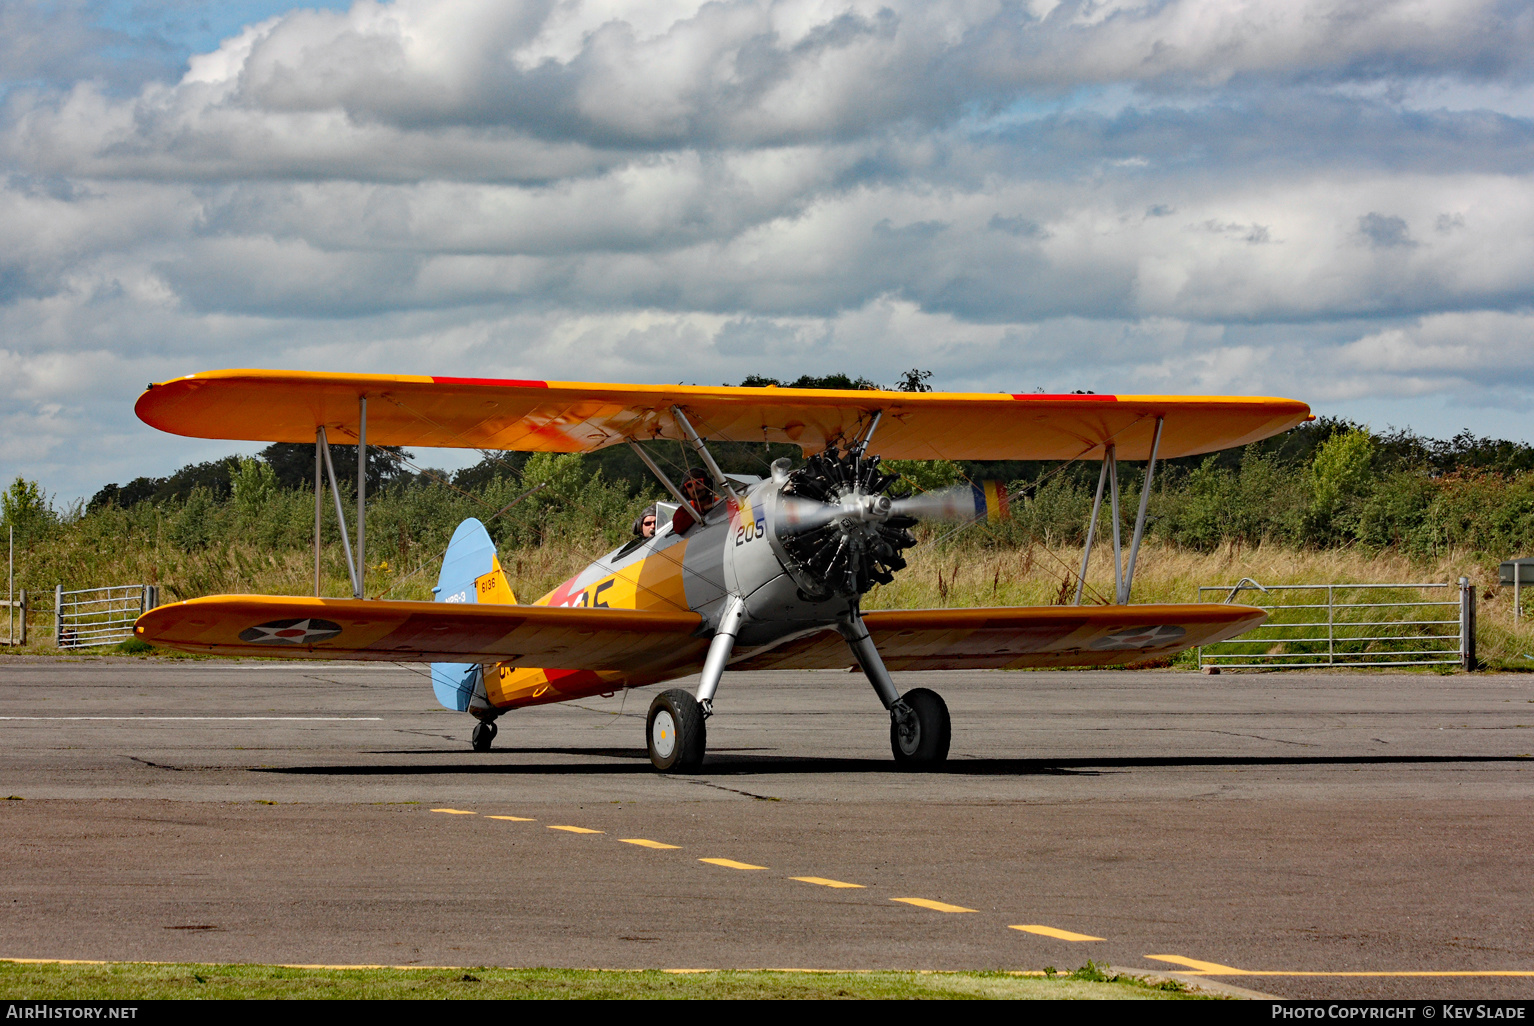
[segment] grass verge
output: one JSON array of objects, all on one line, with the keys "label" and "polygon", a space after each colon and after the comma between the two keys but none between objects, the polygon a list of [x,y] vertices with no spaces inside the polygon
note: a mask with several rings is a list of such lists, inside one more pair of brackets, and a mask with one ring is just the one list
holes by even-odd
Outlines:
[{"label": "grass verge", "polygon": [[0,1000],[293,999],[830,999],[1176,999],[1208,996],[1188,992],[1177,981],[1155,982],[1108,971],[1091,963],[1070,973],[752,970],[623,970],[401,967],[316,968],[244,964],[94,963],[0,961]]}]

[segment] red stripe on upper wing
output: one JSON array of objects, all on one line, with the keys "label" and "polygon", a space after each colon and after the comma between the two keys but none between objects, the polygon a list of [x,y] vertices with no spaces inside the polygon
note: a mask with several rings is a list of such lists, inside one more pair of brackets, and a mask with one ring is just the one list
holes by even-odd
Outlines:
[{"label": "red stripe on upper wing", "polygon": [[1119,398],[1115,395],[1097,394],[1054,394],[1033,393],[1029,394],[1011,394],[1012,398],[1018,400],[1067,400],[1117,402]]},{"label": "red stripe on upper wing", "polygon": [[432,381],[437,384],[460,385],[474,385],[507,387],[548,388],[547,382],[540,380],[504,379],[432,376]]}]

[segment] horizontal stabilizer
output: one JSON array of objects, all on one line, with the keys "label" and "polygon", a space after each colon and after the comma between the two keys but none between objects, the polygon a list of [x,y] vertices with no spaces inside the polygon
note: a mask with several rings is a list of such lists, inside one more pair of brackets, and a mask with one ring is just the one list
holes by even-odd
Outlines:
[{"label": "horizontal stabilizer", "polygon": [[693,639],[703,622],[695,613],[489,604],[376,601],[223,594],[160,606],[137,619],[135,636],[145,642],[186,652],[305,659],[349,659],[411,662],[512,663],[529,666],[621,670],[689,660],[706,647],[706,639]]},{"label": "horizontal stabilizer", "polygon": [[[1253,607],[1212,603],[1110,606],[1065,606],[871,611],[862,617],[889,670],[924,670],[1118,665],[1165,657],[1249,631],[1266,620],[1266,611]],[[732,670],[847,668],[853,658],[842,636],[829,630],[804,637],[731,665]]]}]

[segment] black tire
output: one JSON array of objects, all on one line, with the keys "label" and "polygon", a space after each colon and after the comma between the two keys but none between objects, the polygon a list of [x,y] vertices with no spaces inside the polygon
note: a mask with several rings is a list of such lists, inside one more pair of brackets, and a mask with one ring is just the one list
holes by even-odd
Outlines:
[{"label": "black tire", "polygon": [[647,717],[646,736],[648,753],[655,768],[662,772],[685,773],[695,772],[701,767],[706,749],[706,725],[701,707],[691,694],[681,689],[670,689],[657,696],[652,703]]},{"label": "black tire", "polygon": [[951,741],[951,721],[946,704],[940,696],[929,689],[917,688],[906,693],[901,699],[915,714],[915,737],[903,737],[898,724],[892,716],[890,734],[892,750],[897,764],[903,767],[917,769],[934,767],[946,761]]},{"label": "black tire", "polygon": [[475,727],[471,735],[471,744],[473,751],[481,753],[490,751],[494,740],[498,732],[497,725],[492,721],[481,721]]}]

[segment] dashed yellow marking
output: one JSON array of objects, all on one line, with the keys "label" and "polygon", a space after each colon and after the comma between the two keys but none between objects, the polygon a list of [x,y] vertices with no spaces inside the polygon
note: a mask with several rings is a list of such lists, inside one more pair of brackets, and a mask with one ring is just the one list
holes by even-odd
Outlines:
[{"label": "dashed yellow marking", "polygon": [[658,850],[673,849],[679,849],[679,846],[642,838],[619,838],[621,842]]},{"label": "dashed yellow marking", "polygon": [[1167,962],[1186,967],[1188,975],[1229,975],[1279,977],[1417,977],[1426,978],[1449,977],[1534,977],[1534,970],[1413,970],[1391,971],[1313,971],[1247,970],[1175,955],[1146,955],[1144,958]]},{"label": "dashed yellow marking", "polygon": [[865,885],[812,876],[789,878],[797,881],[839,889],[848,888],[864,889]]},{"label": "dashed yellow marking", "polygon": [[547,829],[569,832],[579,834],[602,834],[604,831],[586,828],[570,825],[549,825]]},{"label": "dashed yellow marking", "polygon": [[979,911],[973,909],[928,899],[912,897],[897,897],[889,900],[904,903],[946,913],[970,913]]},{"label": "dashed yellow marking", "polygon": [[473,811],[448,808],[432,808],[430,812],[457,815],[476,815],[477,813]]},{"label": "dashed yellow marking", "polygon": [[506,815],[489,815],[485,818],[499,820],[521,822],[535,822],[536,820],[531,818]]},{"label": "dashed yellow marking", "polygon": [[1042,925],[1012,925],[1008,928],[1016,930],[1067,941],[1077,942],[1094,941],[1101,941],[1106,938],[1079,933]]},{"label": "dashed yellow marking", "polygon": [[768,867],[745,863],[725,858],[700,858],[699,861],[727,868],[742,870],[766,870]]},{"label": "dashed yellow marking", "polygon": [[1147,955],[1146,958],[1180,965],[1197,972],[1236,975],[1244,975],[1246,971],[1215,963],[1197,960],[1175,955]]}]

